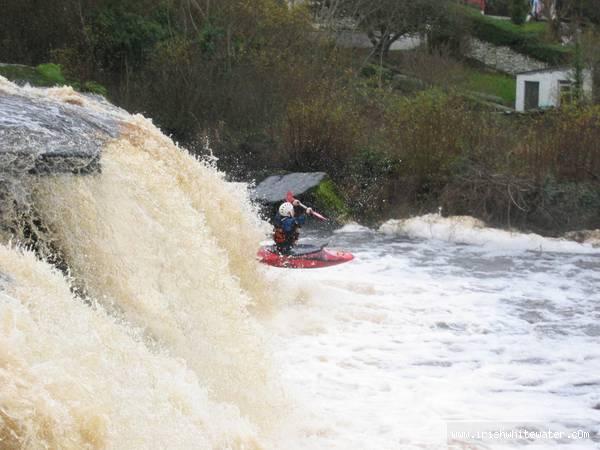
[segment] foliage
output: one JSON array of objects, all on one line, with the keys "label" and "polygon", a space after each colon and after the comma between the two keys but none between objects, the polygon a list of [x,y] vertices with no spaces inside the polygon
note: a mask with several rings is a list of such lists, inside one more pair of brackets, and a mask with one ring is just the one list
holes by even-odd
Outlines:
[{"label": "foliage", "polygon": [[127,11],[124,5],[117,3],[101,10],[93,17],[90,29],[86,30],[89,38],[96,63],[100,68],[112,70],[117,69],[131,65],[138,67],[142,64],[155,44],[168,36],[166,17],[157,12],[156,17],[141,15],[137,13]]},{"label": "foliage", "polygon": [[338,218],[348,215],[349,211],[334,182],[330,179],[326,179],[320,183],[314,193],[316,205],[325,211],[329,211],[329,214],[335,214]]},{"label": "foliage", "polygon": [[390,141],[397,144],[389,150],[395,158],[402,161],[401,173],[414,179],[419,188],[417,195],[429,193],[445,182],[455,158],[468,149],[471,144],[470,139],[472,131],[477,125],[474,115],[469,114],[467,104],[459,95],[446,94],[437,90],[431,90],[417,94],[414,98],[398,100],[389,115],[387,128]]},{"label": "foliage", "polygon": [[334,12],[332,19],[341,19],[351,17],[356,21],[357,26],[367,34],[374,47],[374,54],[381,56],[386,56],[391,45],[401,37],[410,34],[430,32],[439,20],[447,15],[448,0],[331,0],[328,4],[328,8]]},{"label": "foliage", "polygon": [[44,74],[39,71],[34,67],[22,65],[0,65],[0,75],[12,81],[19,83],[28,83],[34,86],[50,86],[54,85],[54,81],[45,77]]},{"label": "foliage", "polygon": [[36,71],[43,77],[53,84],[65,84],[66,81],[62,73],[62,69],[60,65],[51,63],[47,63],[45,64],[41,64],[36,67]]},{"label": "foliage", "polygon": [[428,48],[431,53],[436,52],[443,54],[449,54],[457,59],[461,59],[468,44],[471,33],[471,26],[470,22],[463,12],[462,8],[458,7],[455,4],[449,3],[445,5],[442,3],[441,8],[432,18],[426,32]]},{"label": "foliage", "polygon": [[486,14],[500,16],[509,16],[509,0],[486,0]]},{"label": "foliage", "polygon": [[514,24],[518,25],[522,25],[525,21],[528,7],[527,8],[528,3],[527,0],[510,0],[509,5],[509,9],[511,20]]},{"label": "foliage", "polygon": [[62,68],[59,64],[47,63],[33,67],[22,65],[0,65],[0,75],[16,83],[27,83],[33,86],[40,87],[47,87],[65,85],[69,85],[77,90],[106,96],[109,94],[105,86],[93,81],[88,81],[81,83],[63,75]]},{"label": "foliage", "polygon": [[351,157],[356,148],[356,143],[359,139],[361,121],[357,111],[348,103],[331,98],[326,92],[312,98],[295,102],[288,107],[284,125],[284,145],[294,168],[306,168],[310,170],[316,170],[320,167],[325,167],[333,169],[340,166],[343,161]]},{"label": "foliage", "polygon": [[572,52],[570,48],[559,45],[544,42],[544,37],[547,33],[547,24],[543,22],[533,22],[519,26],[507,21],[488,17],[472,13],[469,8],[464,8],[465,14],[470,18],[473,34],[480,39],[499,46],[507,46],[512,48],[517,51],[542,61],[552,64],[562,64],[569,60]]},{"label": "foliage", "polygon": [[383,149],[372,148],[367,147],[356,153],[348,162],[346,166],[347,175],[345,179],[340,181],[344,187],[346,197],[350,199],[349,206],[354,215],[368,221],[375,221],[384,215],[390,200],[396,198],[396,190],[400,161],[394,159]]},{"label": "foliage", "polygon": [[101,95],[106,97],[108,95],[108,91],[106,87],[94,81],[86,81],[81,87],[82,91],[91,93]]},{"label": "foliage", "polygon": [[600,24],[600,9],[598,8],[598,4],[596,0],[562,0],[558,5],[558,13],[560,17],[567,18],[574,20],[580,23],[590,22],[596,25]]},{"label": "foliage", "polygon": [[561,182],[600,181],[600,106],[584,106],[572,104],[557,110],[547,112],[538,118],[534,119],[529,129],[528,137],[518,149],[518,153],[526,162],[527,172],[539,183],[550,176]]}]

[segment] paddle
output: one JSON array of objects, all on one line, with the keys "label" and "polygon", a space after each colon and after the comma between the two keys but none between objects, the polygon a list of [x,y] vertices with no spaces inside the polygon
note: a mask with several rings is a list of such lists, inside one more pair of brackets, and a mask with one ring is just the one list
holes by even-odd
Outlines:
[{"label": "paddle", "polygon": [[[293,204],[297,199],[295,199],[292,192],[288,191],[286,196],[286,200],[289,202]],[[313,210],[312,215],[319,219],[323,221],[327,221],[328,219],[322,215]],[[303,204],[299,201],[298,200],[298,205],[305,209],[305,211],[308,207]]]}]

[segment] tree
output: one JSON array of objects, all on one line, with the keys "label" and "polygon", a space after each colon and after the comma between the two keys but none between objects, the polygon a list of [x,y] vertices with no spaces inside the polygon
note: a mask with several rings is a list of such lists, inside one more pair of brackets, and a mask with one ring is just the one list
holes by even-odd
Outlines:
[{"label": "tree", "polygon": [[597,0],[555,0],[555,4],[557,12],[560,17],[581,22],[590,22],[597,25],[600,24],[600,9],[598,6]]},{"label": "tree", "polygon": [[316,3],[320,18],[326,17],[331,20],[335,20],[351,18],[355,21],[357,28],[366,32],[374,47],[374,54],[385,57],[393,43],[405,35],[419,33],[424,33],[430,30],[439,17],[443,16],[449,0],[331,0]]},{"label": "tree", "polygon": [[600,103],[600,30],[589,29],[584,32],[580,38],[581,46],[581,57],[584,68],[592,69],[594,102],[596,103]]}]

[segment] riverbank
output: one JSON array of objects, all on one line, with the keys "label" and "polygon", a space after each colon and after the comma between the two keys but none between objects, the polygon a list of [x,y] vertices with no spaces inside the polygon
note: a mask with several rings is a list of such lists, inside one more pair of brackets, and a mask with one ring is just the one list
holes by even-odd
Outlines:
[{"label": "riverbank", "polygon": [[[111,102],[133,113],[142,113],[196,157],[209,158],[234,181],[251,181],[256,173],[324,171],[329,174],[347,206],[346,216],[367,224],[443,210],[446,215],[472,215],[494,226],[529,230],[548,235],[560,235],[569,231],[600,228],[600,106],[581,103],[575,96],[555,111],[542,111],[527,115],[507,114],[514,99],[515,79],[469,62],[462,48],[463,41],[475,32],[458,16],[439,23],[427,44],[411,50],[374,55],[372,49],[345,48],[323,33],[315,39],[313,19],[306,7],[290,8],[280,2],[265,0],[250,11],[235,0],[214,6],[209,19],[199,10],[186,13],[157,1],[96,5],[80,14],[54,15],[53,1],[40,7],[54,27],[38,23],[35,36],[28,34],[18,19],[0,31],[7,42],[12,42],[13,52],[0,55],[8,62],[33,64],[36,77],[42,66],[52,69],[53,84],[68,83],[83,91],[104,92]],[[509,25],[511,33],[521,29],[520,40],[527,39],[527,29]],[[28,11],[11,11],[16,18]],[[531,39],[541,40],[540,29]],[[69,33],[54,34],[60,27]]]}]

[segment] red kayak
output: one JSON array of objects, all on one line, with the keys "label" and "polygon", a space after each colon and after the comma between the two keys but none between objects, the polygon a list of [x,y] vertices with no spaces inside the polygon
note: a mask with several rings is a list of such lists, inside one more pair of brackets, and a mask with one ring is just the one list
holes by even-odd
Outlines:
[{"label": "red kayak", "polygon": [[262,263],[276,267],[289,268],[322,268],[340,264],[351,261],[354,257],[351,253],[332,250],[317,246],[300,244],[295,247],[290,255],[278,253],[274,245],[261,247],[257,254],[259,259]]}]

